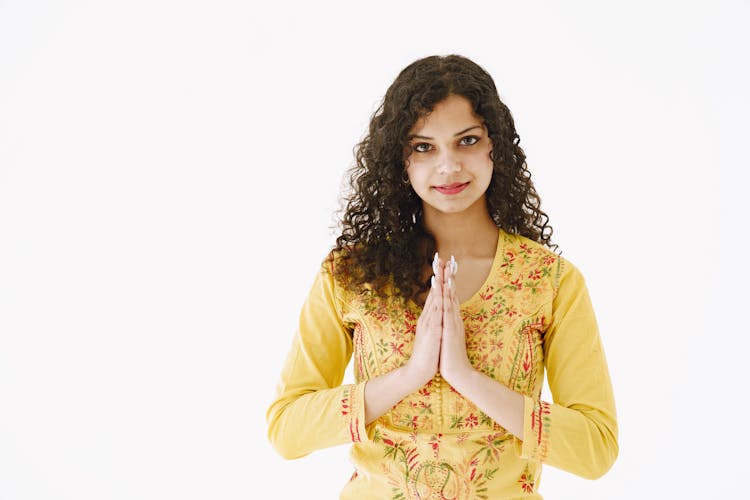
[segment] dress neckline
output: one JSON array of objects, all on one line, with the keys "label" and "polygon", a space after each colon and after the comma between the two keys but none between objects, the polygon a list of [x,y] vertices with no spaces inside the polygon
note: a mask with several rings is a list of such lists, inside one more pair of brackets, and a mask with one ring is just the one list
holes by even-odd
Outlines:
[{"label": "dress neckline", "polygon": [[[498,227],[498,238],[492,264],[489,272],[480,286],[470,297],[458,305],[460,309],[467,307],[478,300],[481,292],[485,289],[492,280],[492,277],[498,272],[502,259],[504,244],[504,237],[505,233],[502,228]],[[408,299],[408,302],[421,311],[424,308],[418,304],[412,299]]]}]

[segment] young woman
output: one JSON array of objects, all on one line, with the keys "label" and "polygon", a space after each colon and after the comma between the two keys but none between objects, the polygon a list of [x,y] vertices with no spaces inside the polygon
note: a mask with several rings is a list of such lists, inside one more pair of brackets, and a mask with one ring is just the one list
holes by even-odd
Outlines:
[{"label": "young woman", "polygon": [[[358,145],[340,237],[322,264],[300,315],[299,326],[267,416],[269,440],[284,458],[297,458],[324,447],[352,442],[351,457],[355,470],[340,497],[348,499],[460,499],[541,498],[537,490],[543,463],[589,478],[598,478],[610,469],[618,453],[616,414],[612,387],[592,305],[583,276],[570,261],[551,251],[551,231],[530,178],[511,114],[500,99],[492,78],[479,66],[464,56],[427,57],[411,64],[398,75],[371,119],[368,136]],[[341,385],[347,365],[353,356],[356,383]],[[545,366],[553,403],[540,400]]]}]

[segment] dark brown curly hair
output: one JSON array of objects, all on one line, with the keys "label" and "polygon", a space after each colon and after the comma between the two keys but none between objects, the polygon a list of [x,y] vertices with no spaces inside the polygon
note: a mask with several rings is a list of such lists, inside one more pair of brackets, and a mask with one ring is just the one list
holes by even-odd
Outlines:
[{"label": "dark brown curly hair", "polygon": [[488,211],[496,225],[509,233],[516,233],[555,249],[551,241],[552,228],[546,222],[550,219],[540,208],[541,201],[533,185],[510,111],[501,101],[493,79],[483,68],[467,58],[457,55],[425,57],[412,63],[402,70],[388,89],[381,103],[371,117],[368,134],[354,147],[355,163],[348,172],[350,193],[341,200],[346,206],[340,224],[342,231],[329,258],[337,254],[333,273],[351,290],[356,290],[367,282],[375,292],[384,294],[386,285],[394,285],[397,293],[412,300],[429,288],[429,279],[422,281],[424,265],[430,266],[436,247],[435,238],[424,228],[422,201],[411,186],[402,182],[411,148],[407,134],[417,120],[429,114],[436,104],[452,94],[463,96],[472,103],[474,111],[485,122],[493,148],[490,154],[494,167],[486,198]]}]

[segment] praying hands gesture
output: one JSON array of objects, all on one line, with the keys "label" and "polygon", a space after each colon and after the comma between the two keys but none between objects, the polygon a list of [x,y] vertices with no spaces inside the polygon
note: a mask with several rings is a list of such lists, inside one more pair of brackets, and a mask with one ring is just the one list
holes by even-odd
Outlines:
[{"label": "praying hands gesture", "polygon": [[465,331],[462,317],[460,313],[460,306],[455,289],[455,277],[457,269],[457,262],[451,256],[451,260],[446,262],[441,272],[444,277],[443,281],[438,284],[439,290],[442,294],[442,336],[440,354],[439,370],[445,380],[451,383],[459,376],[474,370],[467,356]]},{"label": "praying hands gesture", "polygon": [[387,411],[407,395],[416,391],[431,380],[439,373],[452,387],[519,438],[523,439],[523,396],[473,368],[468,358],[464,325],[460,313],[460,306],[455,290],[455,278],[457,271],[457,264],[454,258],[444,262],[436,252],[433,264],[432,285],[417,323],[415,337],[411,357],[406,364],[388,373],[369,380],[365,387],[365,422],[369,424]]},{"label": "praying hands gesture", "polygon": [[423,385],[433,378],[438,371],[449,383],[461,374],[473,370],[466,352],[465,330],[460,313],[460,305],[455,290],[455,278],[457,270],[457,264],[454,258],[444,262],[436,253],[433,262],[433,272],[432,285],[425,302],[422,313],[417,322],[413,352],[408,365],[415,379]]}]

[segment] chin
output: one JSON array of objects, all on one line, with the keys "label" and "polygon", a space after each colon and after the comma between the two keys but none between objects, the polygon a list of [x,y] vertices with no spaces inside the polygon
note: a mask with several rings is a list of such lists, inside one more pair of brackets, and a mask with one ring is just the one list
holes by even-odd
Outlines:
[{"label": "chin", "polygon": [[457,203],[426,203],[424,204],[429,205],[429,209],[439,213],[450,214],[456,214],[464,212],[469,208],[470,208],[472,204],[461,203]]}]

